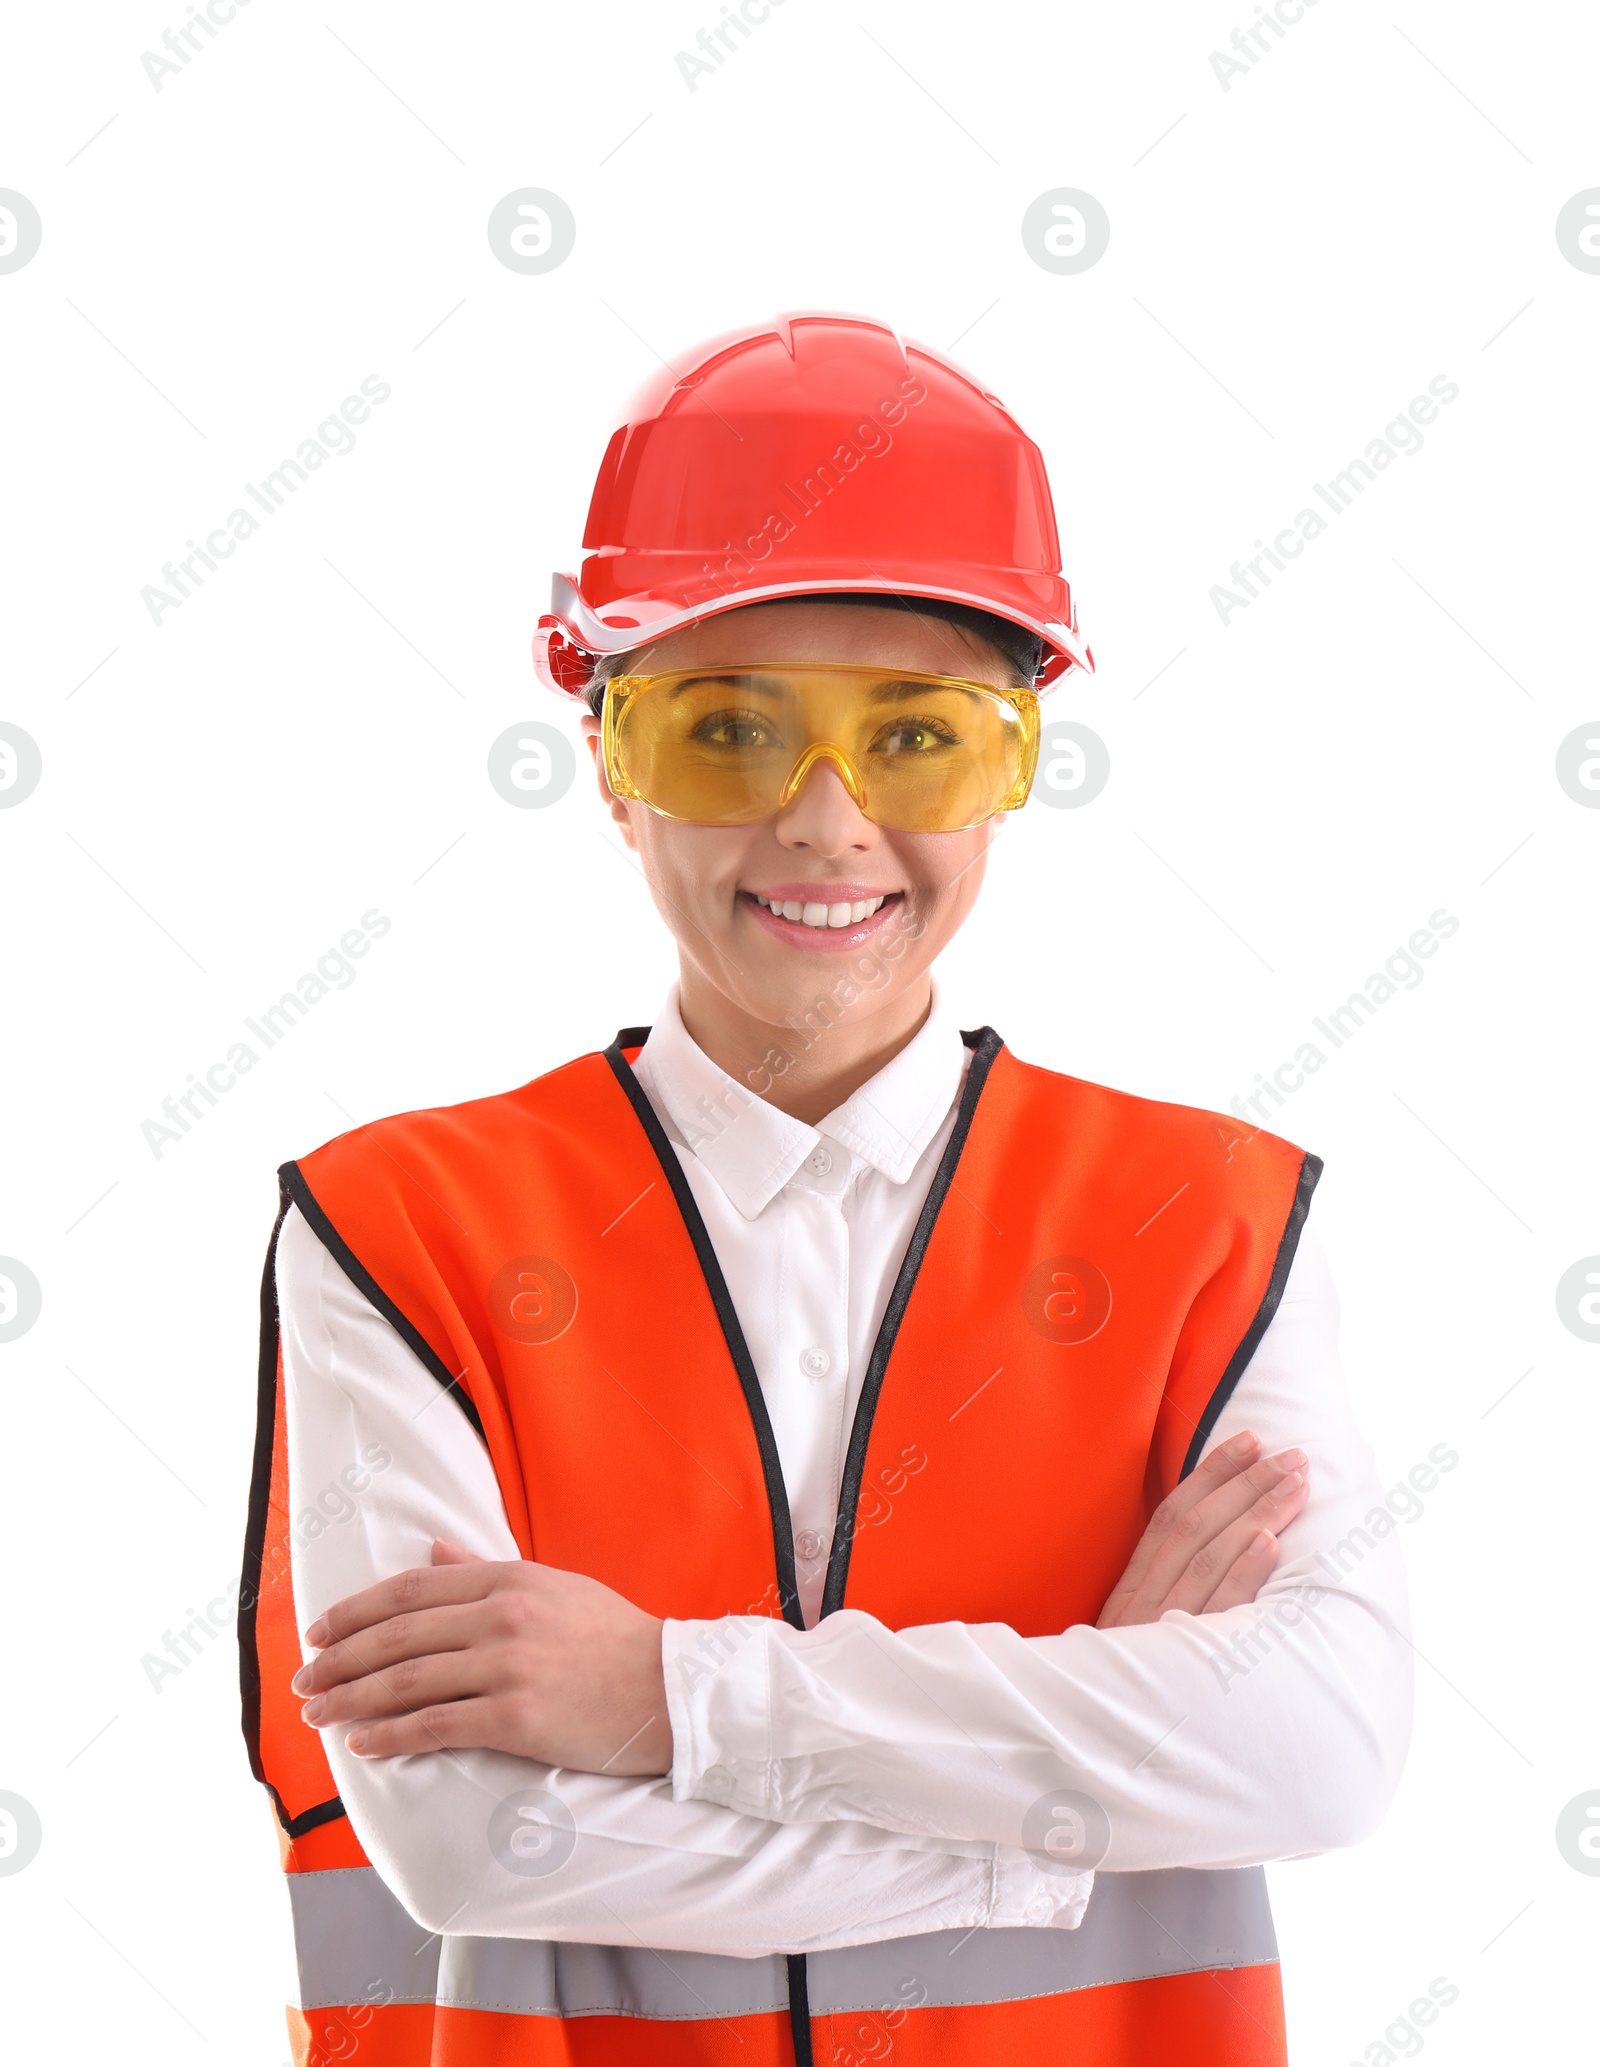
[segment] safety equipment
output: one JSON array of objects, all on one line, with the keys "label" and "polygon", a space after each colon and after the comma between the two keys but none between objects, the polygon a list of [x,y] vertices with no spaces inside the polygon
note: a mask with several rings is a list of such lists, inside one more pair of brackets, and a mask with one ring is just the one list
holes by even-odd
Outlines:
[{"label": "safety equipment", "polygon": [[682,354],[639,390],[606,447],[589,510],[581,572],[553,575],[551,611],[540,618],[534,641],[535,666],[549,687],[581,696],[599,659],[645,646],[684,626],[742,604],[832,592],[938,599],[999,615],[1043,640],[1040,687],[1074,667],[1093,669],[1065,579],[1043,457],[996,397],[945,356],[866,317],[805,311],[724,335]]},{"label": "safety equipment", "polygon": [[[1320,1164],[1293,1146],[1238,1122],[1134,1097],[1021,1064],[987,1028],[977,1033],[958,1114],[870,1362],[845,1458],[822,1613],[860,1608],[894,1629],[940,1622],[1005,1623],[1025,1637],[1094,1621],[1159,1500],[1191,1469],[1280,1299]],[[646,1034],[638,1030],[509,1094],[364,1125],[281,1171],[283,1204],[295,1203],[336,1261],[412,1347],[487,1445],[520,1554],[595,1577],[661,1618],[769,1612],[802,1626],[781,1464],[759,1383],[685,1172],[629,1065]],[[663,1953],[629,1941],[609,1947],[451,1935],[427,1945],[356,1843],[290,1681],[300,1659],[287,1545],[283,1402],[268,1260],[257,1459],[241,1621],[247,1738],[284,1830],[300,1957],[301,2005],[290,2013],[297,2062],[357,2055],[365,2067],[523,2067],[580,2060],[620,2067],[801,2062],[849,2053],[912,2067],[1001,2060],[1027,2067],[1080,2058],[1104,2067],[1281,2067],[1285,2054],[1276,1954],[1261,1870],[1098,1873],[1081,1928],[940,1933],[784,1960]],[[1044,1862],[1091,1863],[1061,1802],[1045,1794],[1017,1835]],[[1090,1456],[1097,1465],[1093,1501],[1062,1498],[1062,1459]],[[561,1918],[560,1870],[527,1879],[528,1901]],[[974,1375],[1004,1367],[1005,1379],[973,1404]],[[1183,1192],[1184,1208],[1150,1219],[1150,1201]],[[605,1236],[626,1208],[627,1245]]]},{"label": "safety equipment", "polygon": [[955,677],[799,663],[743,669],[705,668],[611,678],[602,712],[606,776],[615,795],[640,800],[662,816],[699,824],[738,825],[765,819],[786,806],[818,763],[832,767],[865,817],[887,828],[922,833],[962,830],[1025,803],[1038,755],[1038,697],[1030,687],[999,688]]}]

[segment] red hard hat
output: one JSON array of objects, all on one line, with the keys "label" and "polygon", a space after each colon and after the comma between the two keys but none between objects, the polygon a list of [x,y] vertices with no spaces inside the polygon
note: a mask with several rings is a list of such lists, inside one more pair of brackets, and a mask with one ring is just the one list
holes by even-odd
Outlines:
[{"label": "red hard hat", "polygon": [[641,646],[674,630],[739,605],[809,594],[849,592],[944,599],[1006,618],[1043,640],[1041,686],[1076,666],[1092,670],[1061,567],[1052,503],[1042,455],[997,399],[947,358],[868,318],[812,312],[787,315],[694,348],[642,387],[607,445],[590,505],[581,574],[553,576],[551,609],[534,634],[535,666],[550,687],[581,696],[599,658]]}]

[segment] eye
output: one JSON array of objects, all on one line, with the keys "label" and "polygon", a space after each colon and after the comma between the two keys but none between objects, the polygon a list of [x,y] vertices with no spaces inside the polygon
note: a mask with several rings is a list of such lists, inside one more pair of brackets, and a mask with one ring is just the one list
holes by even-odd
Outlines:
[{"label": "eye", "polygon": [[759,711],[748,709],[727,709],[708,713],[700,718],[688,736],[701,743],[730,750],[747,752],[783,746],[781,736],[769,718]]},{"label": "eye", "polygon": [[905,715],[882,727],[872,740],[869,750],[874,753],[926,753],[960,744],[957,733],[941,720],[927,716]]}]

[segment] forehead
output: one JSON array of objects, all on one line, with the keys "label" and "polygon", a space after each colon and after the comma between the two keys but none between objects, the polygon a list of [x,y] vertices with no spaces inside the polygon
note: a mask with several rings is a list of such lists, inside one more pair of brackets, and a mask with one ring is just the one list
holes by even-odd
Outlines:
[{"label": "forehead", "polygon": [[672,634],[642,651],[630,665],[639,672],[665,672],[682,668],[807,661],[899,669],[924,673],[959,675],[999,686],[1016,679],[1013,667],[994,647],[944,619],[919,615],[901,604],[859,605],[797,599],[737,608]]}]

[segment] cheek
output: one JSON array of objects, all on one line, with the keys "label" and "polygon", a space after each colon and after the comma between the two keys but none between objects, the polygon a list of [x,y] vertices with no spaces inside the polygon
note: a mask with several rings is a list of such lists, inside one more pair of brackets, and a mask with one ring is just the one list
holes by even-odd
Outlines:
[{"label": "cheek", "polygon": [[689,826],[662,818],[635,802],[629,808],[636,847],[643,872],[664,920],[680,939],[689,926],[697,933],[714,929],[731,919],[733,887],[737,884],[747,837],[744,829]]},{"label": "cheek", "polygon": [[914,900],[930,931],[943,939],[959,925],[976,900],[984,875],[987,855],[997,821],[960,833],[907,837],[901,858],[914,892]]}]

